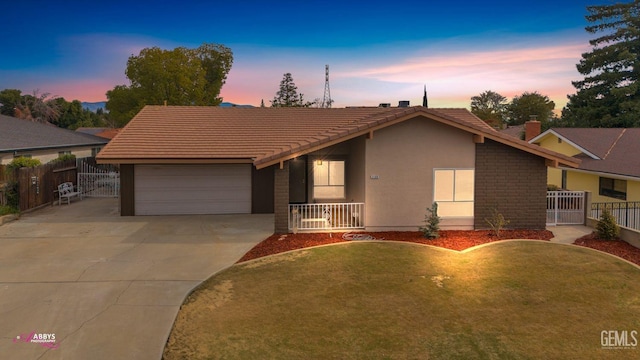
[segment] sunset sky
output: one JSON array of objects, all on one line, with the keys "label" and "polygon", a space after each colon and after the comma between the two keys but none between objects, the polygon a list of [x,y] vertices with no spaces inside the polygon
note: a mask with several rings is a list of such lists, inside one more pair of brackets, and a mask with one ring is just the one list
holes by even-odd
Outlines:
[{"label": "sunset sky", "polygon": [[[330,65],[330,88],[335,107],[354,106],[374,106],[384,102],[397,106],[398,100],[410,100],[412,105],[421,105],[423,88],[426,84],[431,107],[469,107],[471,97],[489,89],[510,98],[526,91],[547,95],[556,102],[556,111],[565,106],[567,94],[576,92],[570,81],[583,78],[575,68],[583,53],[590,50],[588,40],[594,36],[585,32],[587,7],[595,2],[574,0],[502,1],[345,1],[248,1],[226,2],[185,0],[171,3],[140,1],[70,1],[60,2],[27,0],[5,3],[0,11],[4,39],[0,59],[0,89],[14,88],[30,94],[35,90],[71,100],[94,102],[106,100],[106,92],[116,85],[129,83],[124,73],[128,57],[147,47],[174,48],[180,46],[197,47],[204,42],[224,44],[234,52],[234,64],[221,93],[225,101],[258,106],[263,98],[268,107],[285,72],[291,72],[300,92],[309,100],[322,97],[324,89],[324,65]],[[612,0],[594,0],[598,5],[611,4]]]}]

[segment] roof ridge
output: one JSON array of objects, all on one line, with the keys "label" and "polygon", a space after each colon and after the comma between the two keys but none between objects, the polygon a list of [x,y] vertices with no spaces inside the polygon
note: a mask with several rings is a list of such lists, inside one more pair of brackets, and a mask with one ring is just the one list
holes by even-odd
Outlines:
[{"label": "roof ridge", "polygon": [[623,128],[621,132],[614,142],[612,144],[602,159],[605,160],[607,157],[612,151],[618,142],[626,132],[627,128]]}]

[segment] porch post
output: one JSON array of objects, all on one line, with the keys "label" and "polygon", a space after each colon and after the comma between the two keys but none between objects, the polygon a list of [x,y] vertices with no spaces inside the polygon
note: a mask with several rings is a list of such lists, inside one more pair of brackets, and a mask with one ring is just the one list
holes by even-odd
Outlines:
[{"label": "porch post", "polygon": [[282,169],[276,166],[274,177],[274,203],[275,233],[288,233],[288,220],[289,216],[288,212],[289,200],[289,161],[284,161]]}]

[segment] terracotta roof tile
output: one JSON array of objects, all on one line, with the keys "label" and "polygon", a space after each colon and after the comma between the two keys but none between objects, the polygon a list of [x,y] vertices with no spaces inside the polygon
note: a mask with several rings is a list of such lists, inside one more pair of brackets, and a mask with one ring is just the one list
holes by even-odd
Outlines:
[{"label": "terracotta roof tile", "polygon": [[262,165],[322,146],[409,118],[420,116],[444,122],[476,134],[482,134],[498,141],[547,157],[558,157],[567,164],[578,164],[576,160],[499,133],[466,109],[435,109],[420,107],[398,108],[381,108],[373,107],[328,109],[306,108],[237,108],[170,106],[145,106],[98,155],[98,160],[104,162],[134,162],[139,160],[194,159],[252,159],[256,165]]}]

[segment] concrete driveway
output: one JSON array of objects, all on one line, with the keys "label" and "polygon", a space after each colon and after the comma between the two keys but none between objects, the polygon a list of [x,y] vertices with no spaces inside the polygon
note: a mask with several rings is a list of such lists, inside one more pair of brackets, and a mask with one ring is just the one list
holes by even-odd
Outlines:
[{"label": "concrete driveway", "polygon": [[[86,199],[67,205],[48,207],[23,216],[19,220],[0,226],[0,359],[159,359],[179,308],[186,295],[205,279],[235,263],[244,253],[273,232],[273,215],[241,215],[122,217],[118,215],[117,199]],[[27,342],[33,333],[44,338],[55,336],[55,343]],[[52,349],[44,345],[58,346]]]}]

